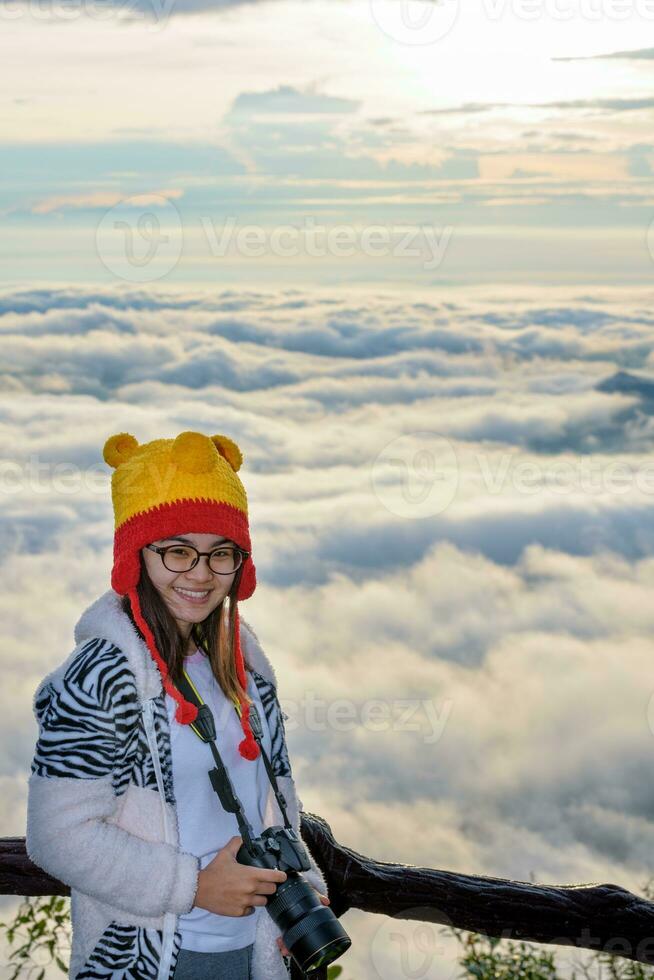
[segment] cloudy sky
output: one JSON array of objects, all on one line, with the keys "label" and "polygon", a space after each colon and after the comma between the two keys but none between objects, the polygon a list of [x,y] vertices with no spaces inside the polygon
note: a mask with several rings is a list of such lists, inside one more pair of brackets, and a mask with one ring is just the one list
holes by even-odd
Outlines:
[{"label": "cloudy sky", "polygon": [[[141,441],[191,428],[230,435],[242,448],[259,588],[242,610],[277,668],[295,777],[305,807],[323,815],[342,842],[378,859],[548,883],[614,882],[639,893],[654,870],[654,686],[651,673],[654,567],[653,143],[654,10],[644,2],[453,3],[272,2],[9,0],[0,8],[2,278],[0,282],[0,657],[5,681],[0,692],[0,836],[24,834],[27,777],[36,735],[30,702],[38,681],[71,651],[73,624],[109,583],[113,524],[102,444],[113,432],[130,431]],[[408,980],[424,961],[413,925],[349,912],[345,980]],[[457,949],[433,931],[437,951],[419,980],[450,980]]]},{"label": "cloudy sky", "polygon": [[650,284],[653,240],[652,144],[654,9],[651,0],[367,0],[316,0],[234,3],[223,0],[0,0],[0,65],[2,282],[138,282],[210,285],[346,284],[396,281],[427,286],[481,282]]},{"label": "cloudy sky", "polygon": [[[654,795],[650,776],[654,726],[650,664],[654,581],[653,357],[651,342],[653,289],[631,295],[611,289],[534,297],[534,290],[479,288],[410,298],[382,289],[363,297],[317,289],[218,290],[212,295],[77,288],[4,292],[0,298],[3,362],[0,420],[3,438],[0,621],[4,695],[0,693],[0,736],[4,743],[0,821],[5,835],[23,833],[27,774],[35,737],[30,698],[39,679],[71,650],[72,627],[87,604],[108,587],[112,537],[109,472],[101,458],[102,441],[112,432],[131,431],[142,441],[188,429],[228,433],[242,446],[259,587],[243,609],[277,668],[295,774],[305,806],[324,816],[344,843],[380,859],[550,883],[612,881],[639,892],[654,869]],[[347,955],[351,978],[399,977],[397,934],[384,918],[350,914],[347,921],[357,944]],[[454,952],[446,945],[430,966],[429,980],[451,976]]]}]

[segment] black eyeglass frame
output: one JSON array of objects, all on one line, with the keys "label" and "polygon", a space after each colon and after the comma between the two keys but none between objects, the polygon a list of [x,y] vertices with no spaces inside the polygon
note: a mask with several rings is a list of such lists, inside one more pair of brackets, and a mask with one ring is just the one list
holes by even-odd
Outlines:
[{"label": "black eyeglass frame", "polygon": [[[200,552],[198,549],[191,545],[180,543],[175,545],[163,546],[156,546],[152,544],[145,545],[146,548],[160,555],[162,562],[167,570],[174,571],[166,566],[164,558],[167,551],[172,549],[181,547],[188,548],[196,552],[196,557],[191,566],[178,574],[183,574],[191,570],[196,567],[201,557],[207,557],[208,559],[217,551],[222,549],[217,547],[208,552]],[[213,574],[228,575],[232,575],[239,571],[245,561],[249,558],[251,553],[235,545],[229,544],[228,547],[241,555],[241,561],[237,568],[229,572],[218,571],[214,570],[208,562],[208,566]]]}]

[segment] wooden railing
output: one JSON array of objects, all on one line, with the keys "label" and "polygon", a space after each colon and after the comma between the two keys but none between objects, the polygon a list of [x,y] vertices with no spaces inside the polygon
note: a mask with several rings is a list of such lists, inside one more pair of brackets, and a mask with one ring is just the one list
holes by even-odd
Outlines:
[{"label": "wooden railing", "polygon": [[[301,813],[301,833],[327,880],[331,908],[339,918],[350,908],[405,919],[427,921],[491,936],[602,951],[647,964],[654,964],[654,903],[613,884],[544,885],[378,861],[360,854],[336,841],[327,822],[315,814]],[[68,895],[70,889],[33,864],[26,855],[24,838],[0,838],[0,894],[25,896]],[[312,980],[326,980],[326,969],[312,974]],[[292,980],[301,980],[302,976],[293,964]]]}]

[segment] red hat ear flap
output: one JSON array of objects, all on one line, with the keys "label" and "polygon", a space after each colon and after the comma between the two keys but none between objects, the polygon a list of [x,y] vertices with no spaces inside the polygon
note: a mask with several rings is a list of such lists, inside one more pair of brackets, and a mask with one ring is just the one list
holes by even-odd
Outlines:
[{"label": "red hat ear flap", "polygon": [[256,569],[251,556],[243,565],[243,571],[236,598],[239,600],[244,600],[250,597],[255,590],[257,582],[256,577]]},{"label": "red hat ear flap", "polygon": [[128,433],[119,433],[108,438],[105,443],[103,450],[103,457],[106,463],[114,469],[131,458],[139,447],[138,442],[134,436]]},{"label": "red hat ear flap", "polygon": [[243,462],[243,456],[239,447],[234,441],[223,435],[212,435],[211,439],[218,451],[227,461],[235,472],[239,470]]}]

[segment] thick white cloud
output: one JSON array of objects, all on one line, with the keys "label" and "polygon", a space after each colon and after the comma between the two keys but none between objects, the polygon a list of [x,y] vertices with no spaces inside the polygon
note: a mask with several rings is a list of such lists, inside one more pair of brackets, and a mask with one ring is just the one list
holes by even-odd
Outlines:
[{"label": "thick white cloud", "polygon": [[[102,443],[111,432],[132,431],[141,441],[190,428],[230,434],[243,448],[259,589],[242,609],[277,667],[295,776],[305,805],[327,818],[338,837],[357,850],[387,860],[546,882],[612,881],[639,891],[652,867],[652,793],[648,774],[654,734],[649,667],[654,616],[654,509],[647,477],[651,445],[648,357],[652,356],[643,296],[628,304],[612,294],[545,307],[542,301],[450,293],[446,302],[428,304],[372,295],[354,302],[299,293],[218,297],[68,290],[65,297],[4,293],[0,343],[10,384],[0,394],[2,512],[0,516],[0,646],[5,683],[0,694],[4,835],[23,833],[26,778],[36,735],[30,702],[37,682],[71,651],[73,625],[87,604],[108,587],[113,525]],[[374,950],[387,957],[381,917],[350,917],[357,944],[348,959],[353,974],[369,977]],[[438,454],[450,445],[457,466],[447,470]],[[455,477],[449,502],[438,497]]]}]

